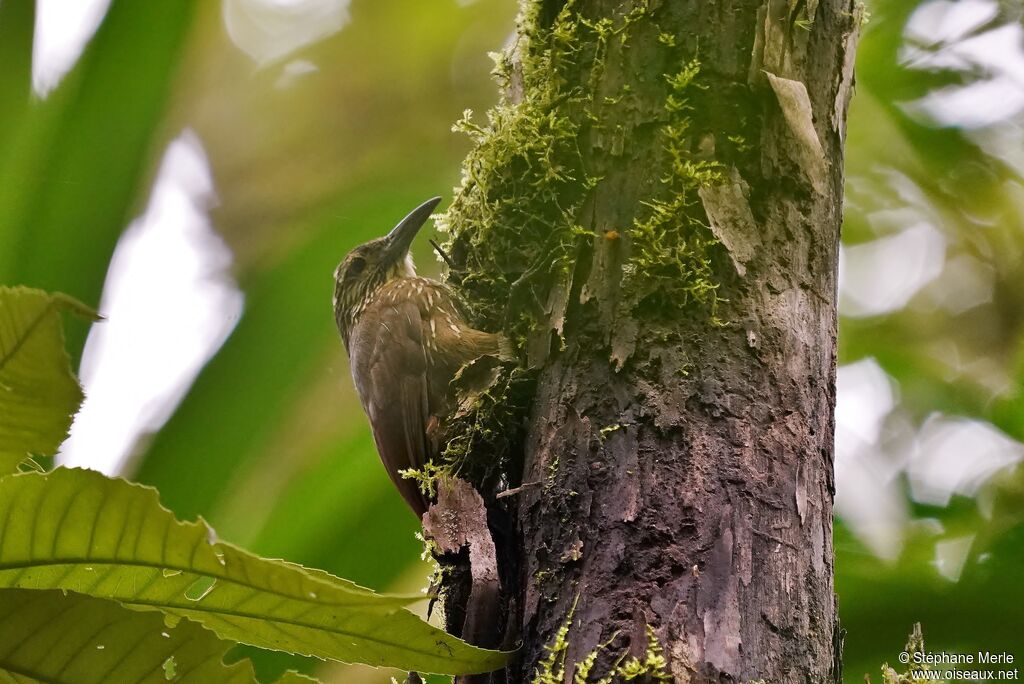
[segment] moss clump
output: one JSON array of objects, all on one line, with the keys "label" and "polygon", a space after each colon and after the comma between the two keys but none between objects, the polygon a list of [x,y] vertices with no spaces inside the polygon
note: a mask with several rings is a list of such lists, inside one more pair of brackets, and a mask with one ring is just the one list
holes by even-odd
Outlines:
[{"label": "moss clump", "polygon": [[474,387],[456,386],[461,406],[449,420],[446,430],[446,444],[441,454],[441,466],[452,474],[475,484],[485,492],[509,486],[503,474],[517,470],[512,461],[516,456],[522,436],[521,417],[526,410],[532,390],[532,380],[524,370],[507,366],[496,367],[485,385]]},{"label": "moss clump", "polygon": [[[607,651],[616,635],[590,652],[584,659],[574,665],[572,675],[573,684],[615,684],[619,682],[673,682],[663,652],[652,627],[647,625],[647,649],[642,659],[622,652],[607,671],[600,673],[594,671],[601,654]],[[575,609],[575,605],[556,634],[553,642],[545,647],[549,654],[539,663],[530,684],[561,684],[566,680],[565,659],[569,643],[568,634]]]},{"label": "moss clump", "polygon": [[690,91],[700,86],[695,82],[700,72],[699,62],[691,60],[676,73],[664,75],[670,89],[664,105],[668,122],[660,130],[664,152],[668,160],[666,172],[660,177],[661,193],[644,204],[647,210],[638,217],[631,229],[633,251],[624,273],[624,288],[638,301],[653,301],[663,307],[677,307],[696,302],[715,309],[717,286],[710,255],[716,241],[705,221],[698,194],[700,188],[720,183],[724,180],[723,166],[715,160],[698,158],[693,151]]},{"label": "moss clump", "polygon": [[562,684],[565,679],[565,655],[569,645],[568,634],[575,608],[575,603],[565,621],[556,634],[553,642],[545,647],[549,654],[539,664],[531,680],[531,684]]},{"label": "moss clump", "polygon": [[420,532],[415,532],[415,538],[422,544],[422,549],[420,559],[428,565],[430,571],[427,577],[427,585],[423,592],[432,595],[436,588],[440,586],[448,572],[448,568],[441,566],[437,559],[445,554],[440,552],[440,548],[434,540],[426,537]]},{"label": "moss clump", "polygon": [[[563,282],[574,268],[575,254],[594,236],[581,209],[603,180],[595,169],[620,163],[621,143],[631,132],[618,122],[632,121],[639,102],[627,82],[616,95],[598,97],[612,41],[618,41],[617,56],[624,55],[634,34],[656,25],[653,13],[644,2],[614,17],[589,18],[581,16],[574,0],[569,0],[546,26],[540,19],[541,1],[526,2],[519,22],[520,38],[515,54],[497,54],[495,73],[502,88],[502,98],[480,125],[468,111],[453,128],[468,135],[475,144],[463,164],[462,183],[438,227],[450,235],[446,247],[456,265],[449,277],[475,306],[480,324],[503,328],[520,348],[532,331],[544,330],[543,305],[554,282]],[[667,51],[666,63],[682,65],[665,76],[664,116],[657,122],[663,150],[654,161],[660,182],[652,195],[642,202],[634,223],[609,232],[632,243],[623,281],[637,301],[652,297],[671,307],[715,303],[715,285],[708,254],[715,241],[704,221],[696,190],[722,179],[720,164],[696,156],[689,101],[700,71],[697,60],[684,61],[679,36],[661,30],[654,34]],[[610,157],[599,162],[582,147],[599,139],[611,139]]]},{"label": "moss clump", "polygon": [[499,364],[491,358],[482,358],[464,366],[453,381],[459,405],[446,422],[440,457],[418,469],[400,470],[402,477],[415,480],[425,496],[432,499],[436,496],[439,482],[449,478],[458,477],[473,483],[485,497],[508,485],[504,474],[514,470],[511,461],[516,454],[521,437],[521,417],[526,408],[533,382],[522,369]]},{"label": "moss clump", "polygon": [[452,204],[437,226],[450,234],[447,248],[454,262],[464,267],[449,275],[475,307],[482,324],[505,328],[520,344],[532,326],[527,306],[510,306],[510,296],[528,296],[530,290],[569,268],[577,210],[593,181],[585,173],[577,144],[582,123],[575,113],[587,98],[583,88],[569,86],[569,75],[574,73],[583,42],[581,33],[590,30],[573,17],[572,2],[567,3],[550,28],[543,28],[537,18],[540,2],[526,3],[520,21],[519,64],[508,54],[497,55],[495,73],[503,90],[500,102],[488,112],[486,125],[475,124],[469,111],[453,128],[468,135],[475,145],[464,161],[462,182]]},{"label": "moss clump", "polygon": [[[935,682],[939,684],[944,684],[947,680],[925,676],[917,676],[920,672],[936,670],[923,662],[924,658],[919,658],[923,663],[909,665],[903,673],[899,673],[886,663],[881,666],[882,678],[882,684],[916,684],[926,682]],[[904,649],[910,663],[915,663],[915,654],[922,657],[925,653],[923,634],[920,623],[915,623]],[[868,681],[867,675],[864,680]]]},{"label": "moss clump", "polygon": [[424,464],[422,468],[416,469],[411,468],[399,470],[399,474],[402,478],[414,480],[423,494],[429,498],[436,497],[438,482],[450,474],[443,464],[429,462]]}]

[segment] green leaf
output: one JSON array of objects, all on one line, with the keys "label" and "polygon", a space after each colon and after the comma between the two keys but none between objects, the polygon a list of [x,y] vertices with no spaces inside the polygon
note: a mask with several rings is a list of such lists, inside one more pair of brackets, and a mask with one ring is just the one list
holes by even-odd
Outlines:
[{"label": "green leaf", "polygon": [[114,602],[71,593],[7,589],[0,591],[0,676],[4,681],[88,684],[151,682],[185,684],[256,684],[250,662],[242,660],[229,666],[223,664],[224,655],[232,646],[196,624],[183,620],[173,627],[166,626],[161,615],[128,610]]},{"label": "green leaf", "polygon": [[262,559],[229,544],[211,541],[212,532],[204,522],[181,523],[159,504],[156,490],[82,470],[58,469],[50,473],[21,473],[0,480],[0,587],[44,589],[58,588],[116,600],[132,608],[159,610],[200,623],[223,638],[264,648],[330,659],[429,672],[456,674],[494,670],[504,663],[508,654],[475,648],[426,623],[402,607],[415,598],[379,594],[323,572],[280,561]]},{"label": "green leaf", "polygon": [[9,472],[31,453],[52,455],[67,435],[73,417],[83,398],[81,388],[72,372],[65,347],[60,311],[69,310],[86,317],[95,317],[94,313],[82,304],[65,295],[49,294],[33,289],[0,287],[0,473]]}]

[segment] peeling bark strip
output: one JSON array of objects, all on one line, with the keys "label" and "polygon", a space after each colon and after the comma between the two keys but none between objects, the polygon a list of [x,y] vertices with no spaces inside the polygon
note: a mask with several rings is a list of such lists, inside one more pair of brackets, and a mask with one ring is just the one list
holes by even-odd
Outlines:
[{"label": "peeling bark strip", "polygon": [[827,190],[827,161],[814,126],[811,104],[805,85],[801,82],[777,77],[770,72],[766,72],[770,84],[776,95],[789,129],[797,143],[795,159],[816,191],[823,193]]},{"label": "peeling bark strip", "polygon": [[[509,473],[508,487],[532,483],[500,501],[517,519],[518,537],[499,542],[498,558],[515,553],[520,571],[510,604],[520,617],[521,658],[500,681],[600,680],[628,657],[645,663],[647,627],[653,628],[666,662],[650,658],[649,680],[684,682],[839,682],[839,632],[833,587],[832,510],[836,276],[842,184],[842,141],[858,22],[853,0],[704,0],[527,0],[524,5],[516,54],[498,63],[508,92],[485,128],[464,123],[477,143],[447,222],[462,290],[486,320],[502,322],[538,372],[520,472]],[[565,661],[553,670],[551,645]],[[566,640],[556,637],[571,615]]]},{"label": "peeling bark strip", "polygon": [[703,187],[698,191],[711,229],[715,236],[728,252],[738,275],[742,277],[746,275],[746,263],[754,258],[761,243],[761,238],[752,214],[748,200],[749,189],[736,170],[732,169],[731,178],[721,185]]},{"label": "peeling bark strip", "polygon": [[497,599],[500,587],[495,546],[488,529],[486,511],[482,497],[471,485],[460,479],[455,478],[450,481],[439,483],[438,499],[423,516],[424,535],[435,542],[441,554],[458,555],[464,546],[468,548],[470,579],[470,592],[465,619],[459,630],[462,638],[472,643],[495,647],[494,637],[497,632]]}]

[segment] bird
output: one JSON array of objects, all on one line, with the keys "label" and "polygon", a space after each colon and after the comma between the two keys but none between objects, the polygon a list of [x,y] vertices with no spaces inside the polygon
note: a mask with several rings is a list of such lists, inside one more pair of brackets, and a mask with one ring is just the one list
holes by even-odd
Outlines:
[{"label": "bird", "polygon": [[504,335],[476,330],[467,323],[465,306],[450,287],[439,281],[418,275],[408,248],[441,199],[433,197],[414,209],[385,235],[355,247],[342,260],[334,272],[333,306],[336,323],[347,353],[353,382],[370,425],[379,456],[393,484],[417,517],[421,518],[431,504],[414,479],[403,478],[399,471],[420,468],[439,455],[445,422],[457,403],[451,382],[462,366],[486,355],[508,360],[513,354]]}]

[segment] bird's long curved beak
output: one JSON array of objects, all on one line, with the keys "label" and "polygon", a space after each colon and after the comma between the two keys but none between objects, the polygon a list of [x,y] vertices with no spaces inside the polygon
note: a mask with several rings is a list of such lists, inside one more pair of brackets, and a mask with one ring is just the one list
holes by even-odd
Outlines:
[{"label": "bird's long curved beak", "polygon": [[434,197],[423,203],[412,211],[395,226],[386,236],[388,256],[395,261],[403,259],[407,253],[412,242],[419,230],[424,224],[441,200],[441,197]]}]

